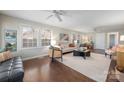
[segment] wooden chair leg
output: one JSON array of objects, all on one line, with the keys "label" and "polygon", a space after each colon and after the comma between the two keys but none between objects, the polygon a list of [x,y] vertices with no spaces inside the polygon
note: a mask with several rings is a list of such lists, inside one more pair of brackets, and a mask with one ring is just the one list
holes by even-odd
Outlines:
[{"label": "wooden chair leg", "polygon": [[54,49],[52,49],[52,57],[51,62],[54,62]]},{"label": "wooden chair leg", "polygon": [[110,58],[111,60],[112,56],[110,53]]},{"label": "wooden chair leg", "polygon": [[61,49],[61,61],[63,61],[63,54]]}]

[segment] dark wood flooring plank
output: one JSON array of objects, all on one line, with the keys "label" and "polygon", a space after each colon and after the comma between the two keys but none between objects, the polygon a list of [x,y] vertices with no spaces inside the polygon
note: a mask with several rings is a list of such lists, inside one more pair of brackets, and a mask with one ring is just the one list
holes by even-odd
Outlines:
[{"label": "dark wood flooring plank", "polygon": [[24,61],[24,68],[25,72],[24,79],[25,82],[93,82],[95,81],[91,79],[72,69],[71,68],[66,66],[61,63],[56,61],[57,62],[50,62],[50,58],[49,57],[46,57],[42,58],[38,58],[26,61]]},{"label": "dark wood flooring plank", "polygon": [[[24,61],[24,67],[25,71],[24,80],[26,82],[43,82],[41,81],[50,82],[81,82],[79,81],[84,82],[91,82],[95,81],[91,79],[72,69],[59,62],[55,62],[51,63],[50,60],[50,58],[46,57],[42,58],[38,58],[29,60],[28,61]],[[107,78],[106,81],[109,82],[118,82],[118,81],[115,76],[116,75],[112,73],[114,73],[114,69],[116,65],[116,61],[114,60],[112,60],[110,64],[110,65]],[[104,50],[99,49],[95,49],[91,52],[102,54],[104,54]]]}]

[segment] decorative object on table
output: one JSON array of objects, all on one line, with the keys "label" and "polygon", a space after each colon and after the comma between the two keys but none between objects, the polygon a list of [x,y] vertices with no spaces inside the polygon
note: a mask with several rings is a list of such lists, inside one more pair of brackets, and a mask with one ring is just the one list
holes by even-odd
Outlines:
[{"label": "decorative object on table", "polygon": [[87,43],[80,44],[79,47],[87,47],[87,49],[92,50],[93,49],[93,45],[91,43],[87,42]]},{"label": "decorative object on table", "polygon": [[62,57],[63,53],[62,55],[62,49],[60,47],[56,46],[51,46],[49,47],[48,56],[51,57],[51,62],[54,62],[54,59],[57,58],[61,58],[62,61]]},{"label": "decorative object on table", "polygon": [[5,30],[5,46],[6,50],[15,51],[17,51],[17,30],[14,30],[9,29]]},{"label": "decorative object on table", "polygon": [[79,47],[79,49],[77,50],[83,51],[87,50],[87,47]]}]

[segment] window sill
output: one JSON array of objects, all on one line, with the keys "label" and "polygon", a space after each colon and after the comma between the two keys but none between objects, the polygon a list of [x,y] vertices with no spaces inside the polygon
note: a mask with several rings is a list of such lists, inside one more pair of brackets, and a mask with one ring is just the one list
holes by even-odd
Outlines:
[{"label": "window sill", "polygon": [[22,48],[22,50],[33,49],[44,48],[49,48],[49,46],[42,46],[40,47],[34,47],[26,48]]}]

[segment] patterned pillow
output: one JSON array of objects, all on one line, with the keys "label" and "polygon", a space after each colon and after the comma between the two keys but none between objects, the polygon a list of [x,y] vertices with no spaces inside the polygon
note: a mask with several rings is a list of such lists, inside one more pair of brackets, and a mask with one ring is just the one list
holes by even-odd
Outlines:
[{"label": "patterned pillow", "polygon": [[10,51],[5,51],[7,52],[3,52],[4,60],[8,60],[8,59],[12,58],[12,55]]},{"label": "patterned pillow", "polygon": [[0,53],[0,62],[3,62],[4,60],[4,58],[3,53]]}]

